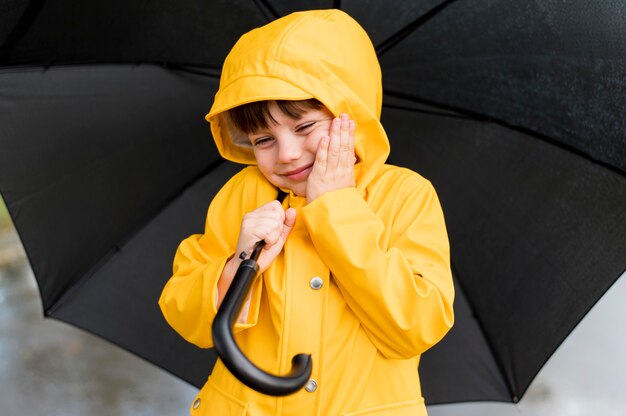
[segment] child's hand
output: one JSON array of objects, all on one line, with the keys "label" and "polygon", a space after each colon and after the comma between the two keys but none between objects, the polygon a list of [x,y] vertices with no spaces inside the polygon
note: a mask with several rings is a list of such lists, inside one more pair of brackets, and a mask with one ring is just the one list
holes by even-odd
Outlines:
[{"label": "child's hand", "polygon": [[309,203],[324,194],[331,191],[355,186],[354,167],[356,160],[354,151],[355,131],[356,123],[346,114],[342,114],[340,118],[335,118],[332,122],[328,136],[322,137],[319,143],[313,168],[307,180],[306,197]]},{"label": "child's hand", "polygon": [[264,272],[282,249],[287,238],[295,223],[296,215],[296,210],[290,207],[285,211],[279,202],[275,200],[268,203],[245,215],[242,222],[237,247],[236,255],[238,258],[242,252],[246,252],[246,258],[249,257],[256,243],[261,240],[264,240],[266,244],[259,257],[258,262],[260,273]]}]

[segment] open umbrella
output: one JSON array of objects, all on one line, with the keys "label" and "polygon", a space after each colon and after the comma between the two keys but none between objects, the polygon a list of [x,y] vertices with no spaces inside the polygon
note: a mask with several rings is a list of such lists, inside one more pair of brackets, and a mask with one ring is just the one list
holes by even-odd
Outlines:
[{"label": "open umbrella", "polygon": [[616,1],[590,2],[582,0],[529,2],[491,1],[277,1],[106,2],[32,1],[0,1],[0,189],[23,242],[40,289],[45,314],[93,332],[198,386],[204,382],[216,357],[211,350],[200,350],[182,340],[165,324],[156,302],[169,274],[175,247],[187,235],[201,232],[207,206],[219,187],[241,167],[220,161],[203,118],[215,93],[222,61],[239,34],[298,9],[340,7],[356,18],[368,31],[379,53],[385,85],[383,120],[392,145],[390,162],[412,168],[430,179],[438,190],[449,228],[457,291],[455,327],[443,341],[424,355],[420,369],[424,394],[429,404],[476,400],[518,401],[537,372],[569,332],[626,268],[626,43],[626,6]]}]

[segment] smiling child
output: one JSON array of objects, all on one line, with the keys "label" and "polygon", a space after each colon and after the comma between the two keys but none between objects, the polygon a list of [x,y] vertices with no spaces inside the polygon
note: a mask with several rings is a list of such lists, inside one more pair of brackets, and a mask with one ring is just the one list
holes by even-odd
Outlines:
[{"label": "smiling child", "polygon": [[[449,246],[441,207],[431,183],[411,170],[385,164],[390,145],[380,121],[382,98],[381,72],[374,49],[365,31],[351,18],[339,10],[319,10],[292,14],[243,35],[226,58],[214,103],[207,117],[217,146],[223,158],[248,165],[225,184],[209,206],[204,233],[191,236],[181,243],[174,259],[173,275],[163,291],[159,304],[167,321],[186,340],[206,349],[212,347],[211,324],[239,264],[259,239],[267,243],[259,258],[260,276],[254,281],[247,303],[235,327],[237,343],[256,365],[273,374],[283,374],[291,367],[291,357],[300,352],[312,353],[313,373],[305,388],[287,397],[264,396],[242,384],[218,360],[208,380],[190,407],[192,415],[319,415],[366,415],[423,416],[426,412],[417,370],[421,354],[440,340],[452,326],[454,292],[449,261]],[[280,189],[286,196],[281,202],[276,199]]]}]

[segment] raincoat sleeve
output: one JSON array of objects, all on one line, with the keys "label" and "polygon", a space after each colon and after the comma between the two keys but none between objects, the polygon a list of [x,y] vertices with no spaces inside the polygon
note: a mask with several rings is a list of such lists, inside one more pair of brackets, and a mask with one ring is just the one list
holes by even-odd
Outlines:
[{"label": "raincoat sleeve", "polygon": [[330,270],[346,302],[358,318],[371,341],[383,355],[389,358],[409,358],[419,355],[439,341],[453,325],[453,306],[454,290],[449,261],[449,245],[442,211],[434,189],[428,181],[416,175],[405,175],[403,180],[388,187],[385,206],[375,214],[356,188],[348,188],[325,194],[304,208],[304,217],[315,248]]},{"label": "raincoat sleeve", "polygon": [[[162,313],[169,324],[186,340],[202,348],[211,348],[213,344],[211,326],[217,312],[216,304],[217,296],[217,283],[226,263],[235,253],[240,226],[243,215],[241,210],[237,208],[242,206],[242,198],[245,194],[247,185],[245,179],[245,170],[230,179],[218,193],[209,206],[204,233],[193,235],[182,241],[177,250],[173,263],[173,274],[163,289],[159,302]],[[235,324],[234,333],[255,325],[257,321],[262,286],[258,277],[253,284],[252,293],[246,321]]]}]

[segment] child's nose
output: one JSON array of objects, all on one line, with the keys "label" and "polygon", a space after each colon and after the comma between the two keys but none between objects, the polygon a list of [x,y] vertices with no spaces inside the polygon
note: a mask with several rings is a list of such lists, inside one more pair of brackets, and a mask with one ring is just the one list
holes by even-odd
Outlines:
[{"label": "child's nose", "polygon": [[288,162],[297,159],[301,156],[302,152],[302,146],[296,138],[289,137],[283,140],[279,140],[279,153],[278,157],[280,162]]}]

